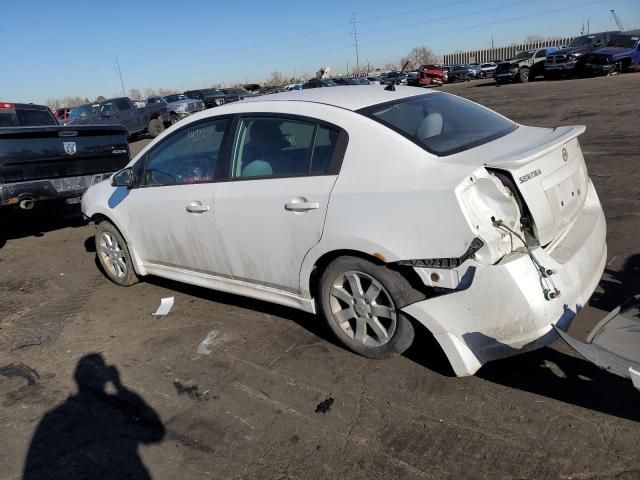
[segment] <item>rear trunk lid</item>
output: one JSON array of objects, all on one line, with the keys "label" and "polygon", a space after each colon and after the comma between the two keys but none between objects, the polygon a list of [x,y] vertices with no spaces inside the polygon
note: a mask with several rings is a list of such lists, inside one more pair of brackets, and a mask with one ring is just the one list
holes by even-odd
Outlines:
[{"label": "rear trunk lid", "polygon": [[506,136],[467,152],[472,154],[455,160],[460,162],[465,157],[465,163],[482,160],[484,166],[508,172],[513,178],[515,184],[531,215],[534,225],[534,234],[543,247],[560,238],[578,215],[585,201],[587,193],[588,177],[585,163],[577,137],[585,131],[585,126],[562,127],[551,129],[520,126],[517,130]]},{"label": "rear trunk lid", "polygon": [[52,126],[50,127],[21,127],[0,129],[0,184],[80,176],[115,171],[124,167],[129,162],[129,153],[126,130],[117,126]]}]

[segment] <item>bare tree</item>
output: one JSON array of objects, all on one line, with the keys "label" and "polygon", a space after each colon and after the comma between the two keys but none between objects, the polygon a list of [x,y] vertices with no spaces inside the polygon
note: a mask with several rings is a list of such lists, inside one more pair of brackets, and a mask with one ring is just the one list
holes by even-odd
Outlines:
[{"label": "bare tree", "polygon": [[407,69],[410,70],[414,69],[420,66],[420,65],[437,63],[437,57],[430,48],[424,46],[420,47],[415,47],[410,51],[408,55],[402,57],[400,63],[402,67],[407,63]]},{"label": "bare tree", "polygon": [[107,99],[103,96],[101,95],[96,98],[95,102],[101,102],[106,100]]},{"label": "bare tree", "polygon": [[50,109],[55,110],[59,108],[61,108],[60,100],[56,98],[48,98],[46,102],[46,104]]},{"label": "bare tree", "polygon": [[130,89],[128,93],[129,98],[133,99],[134,100],[142,100],[143,98],[141,93],[140,90],[136,89]]},{"label": "bare tree", "polygon": [[287,83],[287,79],[286,78],[282,73],[277,71],[273,71],[270,76],[268,80],[265,82],[265,86],[281,86]]},{"label": "bare tree", "polygon": [[150,87],[146,87],[143,92],[144,94],[144,98],[148,98],[152,96],[157,96],[158,93],[156,89]]},{"label": "bare tree", "polygon": [[386,63],[383,68],[386,70],[395,70],[397,69],[397,65],[394,63]]}]

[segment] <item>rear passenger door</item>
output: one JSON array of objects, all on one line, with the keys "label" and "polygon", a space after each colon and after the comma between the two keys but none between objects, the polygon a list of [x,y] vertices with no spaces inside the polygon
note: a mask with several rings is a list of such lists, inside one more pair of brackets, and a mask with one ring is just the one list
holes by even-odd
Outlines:
[{"label": "rear passenger door", "polygon": [[246,115],[238,118],[235,126],[236,136],[224,181],[218,184],[214,199],[214,215],[217,234],[232,275],[236,279],[293,292],[300,291],[299,276],[304,256],[321,238],[331,190],[335,183],[347,142],[346,133],[338,128],[312,119],[277,115],[261,116]]}]

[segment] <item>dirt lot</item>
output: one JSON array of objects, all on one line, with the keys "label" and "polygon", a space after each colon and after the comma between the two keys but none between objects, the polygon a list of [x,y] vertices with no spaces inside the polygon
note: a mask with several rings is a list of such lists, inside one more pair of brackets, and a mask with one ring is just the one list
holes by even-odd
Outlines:
[{"label": "dirt lot", "polygon": [[[630,385],[592,367],[561,344],[485,366],[474,378],[453,378],[436,345],[427,338],[417,341],[407,355],[383,362],[357,357],[335,344],[327,328],[312,316],[259,302],[154,279],[124,290],[101,275],[94,262],[93,226],[83,224],[76,211],[69,209],[4,217],[0,242],[0,367],[19,362],[35,370],[5,371],[0,378],[0,478],[30,478],[62,478],[58,472],[91,472],[91,478],[143,478],[164,479],[189,478],[240,479],[292,478],[541,479],[640,479],[640,396]],[[640,73],[616,77],[500,86],[485,80],[450,86],[443,89],[476,100],[524,124],[543,126],[585,124],[588,128],[581,141],[592,179],[598,188],[608,221],[609,263],[598,292],[574,322],[570,332],[582,339],[608,309],[639,290],[640,186],[640,140],[638,118],[640,107]],[[79,392],[74,378],[108,386],[109,396],[97,396],[84,389]],[[197,346],[211,329],[220,332],[209,356],[195,353]],[[175,306],[168,317],[152,317],[161,297],[175,296]],[[326,414],[315,412],[319,403],[331,397],[335,400]]]}]

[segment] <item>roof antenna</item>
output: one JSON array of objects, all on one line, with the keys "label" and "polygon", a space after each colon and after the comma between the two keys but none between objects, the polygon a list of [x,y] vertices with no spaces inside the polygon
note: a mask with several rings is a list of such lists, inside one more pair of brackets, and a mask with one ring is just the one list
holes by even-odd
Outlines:
[{"label": "roof antenna", "polygon": [[400,82],[400,77],[403,73],[409,63],[408,59],[403,66],[396,80],[394,80],[389,84],[386,86],[384,90],[389,91],[396,91],[395,84]]}]

